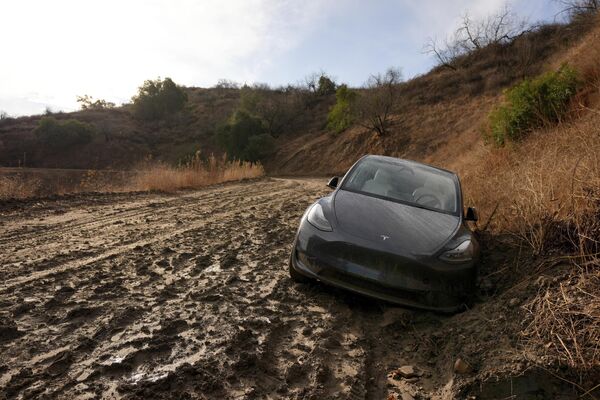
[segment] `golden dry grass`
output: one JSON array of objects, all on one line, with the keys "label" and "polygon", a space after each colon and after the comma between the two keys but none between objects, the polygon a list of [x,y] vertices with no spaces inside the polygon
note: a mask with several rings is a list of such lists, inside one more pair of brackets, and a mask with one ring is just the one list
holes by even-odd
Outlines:
[{"label": "golden dry grass", "polygon": [[220,158],[211,155],[206,162],[202,162],[198,154],[188,163],[179,167],[173,167],[163,163],[145,164],[137,173],[132,182],[132,187],[138,190],[146,190],[173,191],[186,188],[199,188],[218,183],[248,179],[264,176],[264,170],[261,164],[237,161],[228,161],[225,155]]},{"label": "golden dry grass", "polygon": [[76,174],[72,171],[65,170],[61,171],[45,170],[34,172],[39,172],[38,176],[33,176],[23,173],[14,173],[8,176],[0,176],[0,199],[23,199],[50,195],[87,192],[118,192],[141,191],[160,191],[171,192],[181,189],[195,189],[218,183],[248,179],[264,176],[264,170],[262,164],[227,160],[226,156],[218,158],[211,155],[205,162],[197,154],[191,161],[177,168],[161,162],[145,162],[132,171],[107,171],[89,170]]},{"label": "golden dry grass", "polygon": [[7,177],[0,177],[0,199],[6,199],[11,198],[22,199],[36,196],[39,192],[40,182],[35,179],[25,179],[19,176],[14,176],[10,177],[6,176]]},{"label": "golden dry grass", "polygon": [[[524,305],[526,316],[522,333],[523,343],[559,365],[566,365],[584,376],[597,373],[600,363],[600,274],[600,121],[600,26],[579,45],[567,53],[550,69],[567,61],[579,71],[584,87],[574,101],[572,116],[557,126],[542,129],[519,143],[510,143],[504,148],[487,147],[480,141],[471,151],[450,159],[442,157],[452,153],[448,148],[437,153],[439,164],[448,166],[458,172],[462,179],[466,203],[478,206],[481,215],[480,227],[485,227],[495,237],[512,237],[517,247],[529,249],[543,265],[572,265],[562,269],[564,275],[541,284],[538,291]],[[543,266],[530,262],[514,268],[519,275],[535,279]]]}]

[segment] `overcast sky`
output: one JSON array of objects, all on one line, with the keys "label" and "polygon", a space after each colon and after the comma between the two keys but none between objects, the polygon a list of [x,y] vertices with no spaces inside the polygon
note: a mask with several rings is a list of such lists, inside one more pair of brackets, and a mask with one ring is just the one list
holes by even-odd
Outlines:
[{"label": "overcast sky", "polygon": [[[211,87],[221,78],[244,82],[264,82],[275,85],[297,82],[312,72],[324,70],[339,81],[359,86],[373,73],[384,71],[389,66],[401,67],[406,78],[425,72],[432,66],[433,60],[421,50],[428,37],[443,38],[453,30],[462,14],[468,10],[472,16],[482,16],[493,12],[505,4],[504,0],[194,0],[2,0],[0,30],[2,41],[0,68],[0,110],[15,115],[42,113],[47,106],[56,111],[77,109],[76,96],[86,94],[118,103],[128,101],[145,79],[168,76],[181,85]],[[552,20],[559,9],[553,0],[515,0],[510,3],[518,13],[531,21]]]}]

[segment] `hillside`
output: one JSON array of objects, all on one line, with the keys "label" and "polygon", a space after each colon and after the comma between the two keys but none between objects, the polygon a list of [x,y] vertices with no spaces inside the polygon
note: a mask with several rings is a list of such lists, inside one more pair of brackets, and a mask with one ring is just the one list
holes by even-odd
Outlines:
[{"label": "hillside", "polygon": [[[439,67],[424,75],[400,84],[398,105],[389,134],[383,137],[362,128],[354,127],[340,134],[333,134],[326,129],[328,111],[335,101],[334,93],[316,94],[310,84],[271,89],[258,86],[251,88],[250,95],[261,99],[256,109],[281,126],[272,135],[276,137],[276,152],[262,161],[270,174],[294,175],[341,172],[365,152],[394,155],[446,164],[445,159],[453,157],[480,144],[478,130],[481,122],[504,89],[525,77],[538,75],[564,50],[573,47],[590,27],[588,19],[573,22],[567,25],[546,25],[532,30],[509,43],[489,46],[459,59],[457,70]],[[200,150],[204,155],[223,152],[215,138],[215,133],[240,106],[243,88],[226,86],[207,89],[186,87],[189,100],[184,111],[164,120],[145,122],[133,117],[130,104],[113,109],[85,110],[69,113],[51,113],[58,120],[74,119],[92,124],[96,131],[92,141],[86,144],[51,149],[36,137],[34,130],[42,116],[0,119],[0,167],[70,168],[93,169],[129,169],[140,161],[149,158],[176,163]],[[435,156],[440,150],[444,148],[442,157]],[[460,141],[460,146],[451,146]]]}]

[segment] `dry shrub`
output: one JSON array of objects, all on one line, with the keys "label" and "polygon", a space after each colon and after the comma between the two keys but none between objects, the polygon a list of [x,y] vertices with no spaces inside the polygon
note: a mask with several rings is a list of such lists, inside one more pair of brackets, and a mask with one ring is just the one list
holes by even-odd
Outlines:
[{"label": "dry shrub", "polygon": [[40,170],[37,176],[28,176],[19,173],[12,176],[0,176],[0,199],[21,199],[60,194],[94,192],[121,192],[154,190],[170,192],[186,188],[200,188],[212,184],[254,178],[264,176],[263,165],[246,162],[228,161],[225,156],[218,158],[211,155],[206,161],[201,160],[198,153],[189,162],[179,167],[175,167],[159,162],[146,162],[142,164],[134,171],[117,171],[87,170],[82,175],[78,172],[71,174],[57,170]]},{"label": "dry shrub", "polygon": [[32,179],[24,178],[18,175],[14,176],[10,176],[0,177],[0,199],[22,199],[37,196],[40,189],[40,182],[36,179]]},{"label": "dry shrub", "polygon": [[237,161],[228,161],[225,155],[220,158],[211,155],[206,161],[202,161],[198,152],[190,162],[178,167],[174,167],[158,162],[153,163],[147,162],[140,166],[137,173],[132,182],[132,187],[138,190],[156,190],[168,192],[186,188],[198,188],[213,184],[231,181],[254,178],[264,176],[264,170],[261,164]]},{"label": "dry shrub", "polygon": [[598,246],[598,238],[590,221],[594,221],[600,206],[600,141],[596,127],[600,122],[600,115],[589,114],[578,121],[549,130],[537,132],[532,138],[518,146],[506,149],[487,149],[479,168],[474,170],[472,166],[462,167],[468,169],[463,178],[467,202],[478,205],[484,222],[490,218],[493,210],[499,206],[489,226],[495,233],[508,233],[521,242],[527,244],[536,255],[551,252],[589,252]]},{"label": "dry shrub", "polygon": [[565,364],[584,374],[599,372],[600,364],[600,297],[597,292],[600,287],[600,271],[597,267],[574,271],[569,278],[557,284],[549,285],[542,284],[538,294],[524,307],[529,314],[526,326],[523,333],[526,338],[533,339],[533,345],[539,344],[546,356],[559,360],[561,364]]}]

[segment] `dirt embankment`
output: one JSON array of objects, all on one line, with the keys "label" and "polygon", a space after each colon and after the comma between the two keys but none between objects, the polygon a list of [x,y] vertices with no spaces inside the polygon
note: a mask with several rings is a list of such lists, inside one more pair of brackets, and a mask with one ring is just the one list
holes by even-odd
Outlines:
[{"label": "dirt embankment", "polygon": [[[573,391],[522,362],[509,326],[518,322],[518,292],[499,296],[495,303],[479,303],[472,310],[456,316],[444,316],[396,307],[317,284],[301,285],[291,283],[286,271],[288,255],[298,221],[308,204],[327,191],[322,180],[266,179],[258,182],[221,185],[204,190],[172,195],[144,194],[78,195],[43,201],[4,203],[0,209],[0,246],[2,278],[0,285],[0,398],[353,398],[382,399],[393,393],[400,399],[462,399],[474,394],[483,399],[507,398],[531,399],[559,393],[566,398],[576,397]],[[469,362],[464,375],[452,372],[457,356]],[[390,372],[407,365],[416,369],[405,377]],[[506,378],[490,385],[490,378],[499,374]],[[487,284],[487,294],[493,294],[493,285]]]}]

